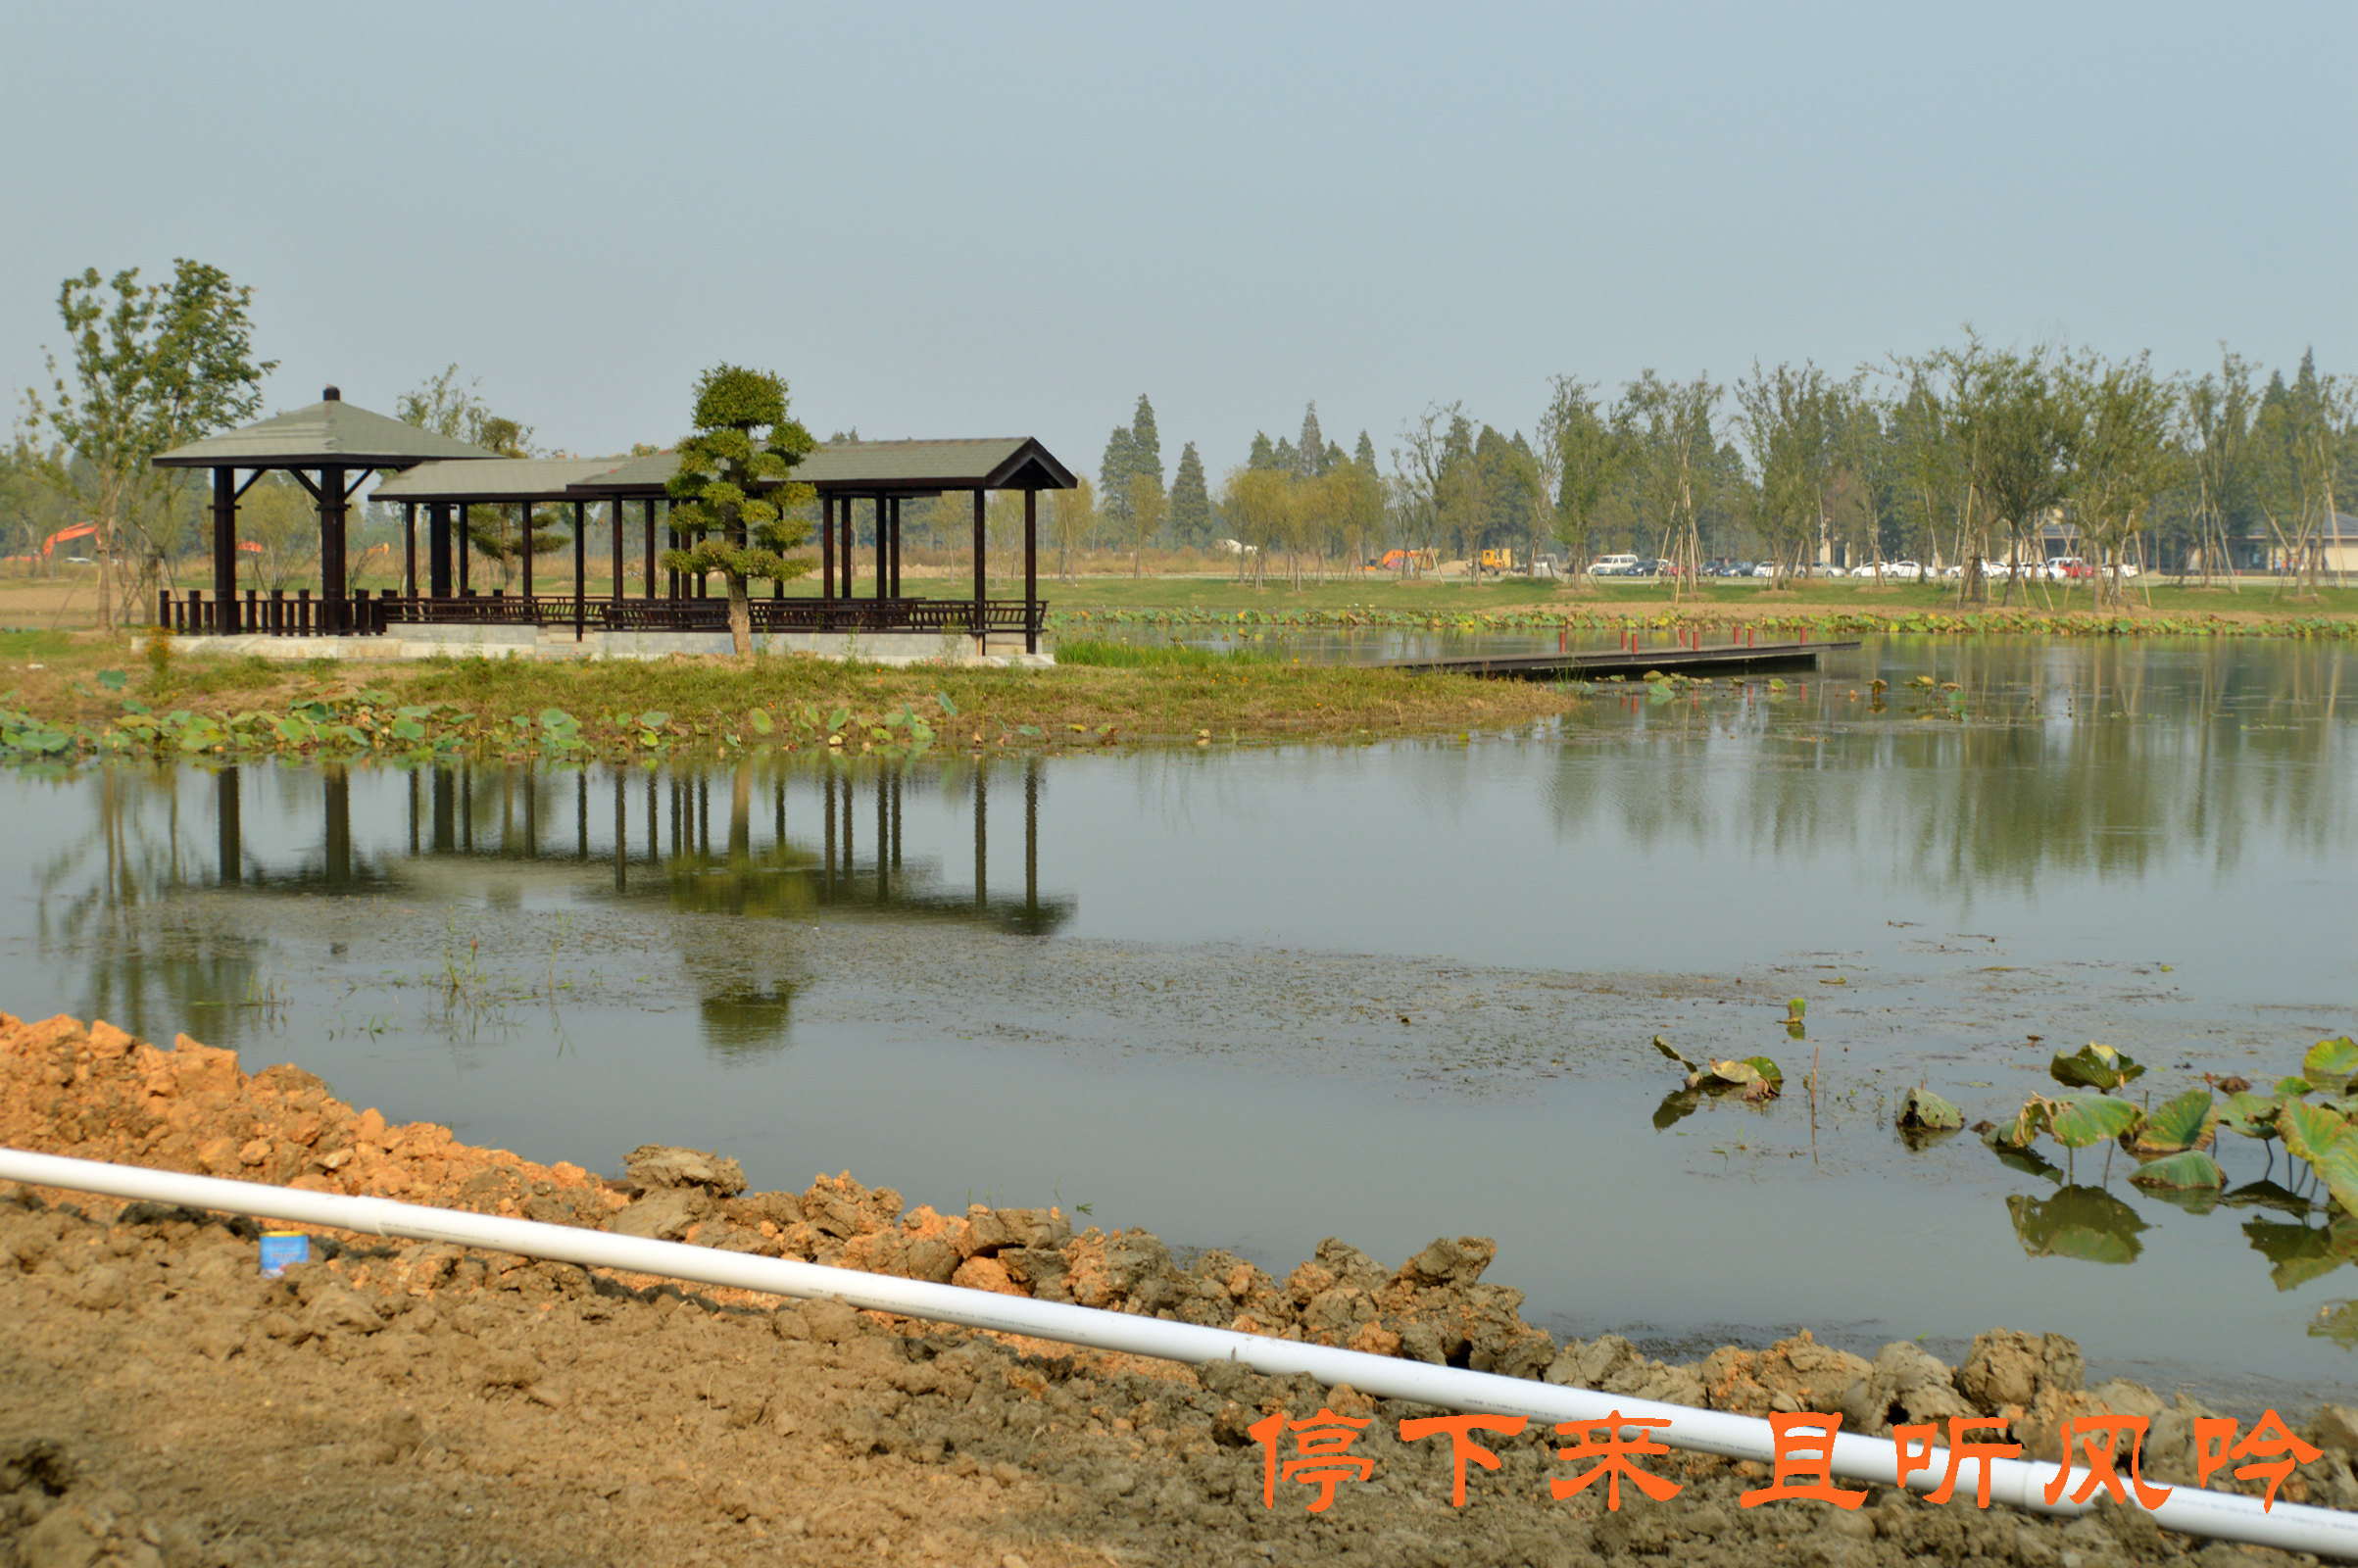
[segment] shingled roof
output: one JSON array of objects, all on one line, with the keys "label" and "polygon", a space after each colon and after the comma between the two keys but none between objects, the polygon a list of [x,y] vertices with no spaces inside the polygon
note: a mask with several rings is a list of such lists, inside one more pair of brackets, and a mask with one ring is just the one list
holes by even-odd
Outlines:
[{"label": "shingled roof", "polygon": [[422,463],[377,484],[370,495],[378,502],[486,504],[573,498],[572,487],[610,473],[634,460],[611,458],[451,460]]},{"label": "shingled roof", "polygon": [[498,454],[349,404],[331,386],[319,403],[169,450],[152,460],[159,466],[271,468],[365,467],[403,469],[430,460],[494,460]]},{"label": "shingled roof", "polygon": [[[1076,478],[1033,437],[825,443],[818,446],[794,469],[793,478],[828,493],[912,495],[974,489],[1067,489]],[[677,453],[665,451],[629,460],[608,471],[573,485],[572,494],[583,496],[662,496],[678,464]]]}]

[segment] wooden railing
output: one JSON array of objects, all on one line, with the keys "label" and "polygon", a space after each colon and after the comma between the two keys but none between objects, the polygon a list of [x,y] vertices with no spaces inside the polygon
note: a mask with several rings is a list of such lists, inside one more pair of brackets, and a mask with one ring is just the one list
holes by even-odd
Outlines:
[{"label": "wooden railing", "polygon": [[[726,632],[729,612],[725,598],[646,600],[494,594],[434,598],[357,590],[341,605],[315,598],[308,588],[292,592],[248,590],[228,606],[202,590],[160,592],[158,624],[183,636],[235,633],[278,636],[381,635],[396,626],[478,626],[565,627],[578,623],[585,632]],[[976,629],[976,604],[969,599],[750,599],[751,625],[756,632],[931,632],[972,635]],[[981,628],[986,632],[1041,632],[1047,606],[999,599],[981,605]]]}]

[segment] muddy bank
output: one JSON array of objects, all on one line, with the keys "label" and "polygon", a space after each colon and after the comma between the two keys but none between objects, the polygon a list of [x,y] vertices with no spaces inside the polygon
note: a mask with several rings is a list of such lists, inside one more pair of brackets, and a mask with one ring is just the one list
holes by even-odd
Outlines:
[{"label": "muddy bank", "polygon": [[[1396,1441],[1398,1422],[1424,1409],[1226,1368],[1192,1370],[727,1292],[704,1292],[439,1246],[322,1237],[317,1261],[276,1282],[257,1278],[255,1226],[195,1213],[6,1189],[0,1207],[0,1564],[468,1561],[991,1562],[1322,1561],[1579,1563],[1644,1553],[1729,1564],[1793,1549],[1802,1561],[2166,1562],[2196,1547],[2124,1513],[2061,1525],[1875,1493],[1855,1515],[1805,1503],[1740,1509],[1754,1467],[1674,1456],[1655,1465],[1686,1488],[1670,1502],[1551,1499],[1553,1433],[1496,1441],[1504,1468],[1471,1476],[1467,1505],[1452,1508],[1447,1446]],[[937,1213],[840,1175],[797,1193],[749,1193],[734,1160],[690,1151],[644,1148],[614,1178],[458,1144],[443,1127],[390,1124],[290,1067],[245,1075],[231,1055],[184,1040],[163,1052],[106,1027],[0,1018],[0,1144],[586,1225],[1269,1333],[1745,1413],[1841,1408],[1851,1430],[1977,1412],[2005,1418],[2032,1453],[2052,1453],[2059,1420],[2101,1408],[2152,1417],[2145,1477],[2190,1484],[2193,1403],[2118,1381],[2088,1388],[2070,1341],[1992,1330],[1953,1368],[1903,1343],[1869,1360],[1799,1338],[1665,1365],[1615,1338],[1560,1344],[1521,1318],[1519,1293],[1484,1279],[1496,1249],[1482,1238],[1441,1239],[1395,1268],[1334,1240],[1282,1279],[1219,1251],[1180,1259],[1147,1232],[1079,1230],[1056,1209]],[[1251,1424],[1281,1408],[1299,1419],[1321,1407],[1373,1419],[1355,1446],[1376,1468],[1315,1516],[1297,1486],[1266,1509]],[[2283,1494],[2336,1506],[2358,1505],[2358,1415],[2333,1407],[2289,1414],[2327,1450]],[[2268,1558],[2209,1545],[2205,1563]]]}]

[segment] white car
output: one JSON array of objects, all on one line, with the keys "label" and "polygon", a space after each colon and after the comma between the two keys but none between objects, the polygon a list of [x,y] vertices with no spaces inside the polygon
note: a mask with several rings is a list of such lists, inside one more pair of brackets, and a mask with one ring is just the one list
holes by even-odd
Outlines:
[{"label": "white car", "polygon": [[1617,553],[1599,557],[1587,567],[1589,575],[1602,576],[1639,575],[1641,571],[1638,556],[1628,553]]},{"label": "white car", "polygon": [[1920,564],[1908,559],[1897,562],[1886,564],[1885,574],[1891,579],[1905,581],[1922,581],[1926,572]]}]

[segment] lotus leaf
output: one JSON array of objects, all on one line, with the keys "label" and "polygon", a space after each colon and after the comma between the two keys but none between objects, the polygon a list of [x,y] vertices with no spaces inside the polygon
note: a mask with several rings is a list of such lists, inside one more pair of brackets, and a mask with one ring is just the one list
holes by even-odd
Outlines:
[{"label": "lotus leaf", "polygon": [[2102,1188],[2067,1186],[2043,1200],[2021,1195],[2009,1196],[2006,1203],[2019,1240],[2029,1255],[2068,1257],[2089,1262],[2124,1264],[2135,1261],[2142,1250],[2137,1237],[2148,1225],[2133,1209]]},{"label": "lotus leaf", "polygon": [[127,679],[126,673],[120,669],[106,669],[98,672],[96,678],[101,686],[110,691],[121,691],[126,683]]},{"label": "lotus leaf", "polygon": [[2288,1076],[2278,1081],[2274,1086],[2274,1093],[2282,1099],[2288,1101],[2299,1099],[2314,1091],[2315,1086],[2304,1079],[2296,1076]]},{"label": "lotus leaf", "polygon": [[2188,1150],[2141,1164],[2129,1178],[2135,1184],[2150,1187],[2187,1189],[2196,1188],[2221,1189],[2224,1185],[2224,1173],[2208,1153],[2195,1150]]},{"label": "lotus leaf", "polygon": [[390,727],[390,732],[397,738],[410,741],[421,740],[426,732],[424,726],[413,718],[403,717],[395,720]]},{"label": "lotus leaf", "polygon": [[2276,1099],[2244,1092],[2236,1092],[2229,1096],[2219,1119],[2219,1125],[2239,1136],[2260,1141],[2277,1137],[2277,1123],[2283,1105]]},{"label": "lotus leaf", "polygon": [[571,714],[556,708],[542,710],[538,717],[541,727],[553,733],[577,729],[579,721]]},{"label": "lotus leaf", "polygon": [[671,715],[665,710],[650,710],[641,713],[638,717],[638,722],[644,730],[659,730],[668,723]]},{"label": "lotus leaf", "polygon": [[1696,1065],[1688,1059],[1665,1040],[1663,1036],[1658,1034],[1652,1038],[1653,1047],[1666,1057],[1683,1067],[1692,1069]]},{"label": "lotus leaf", "polygon": [[2289,1152],[2315,1166],[2320,1155],[2342,1138],[2350,1124],[2340,1114],[2325,1107],[2295,1102],[2284,1106],[2278,1123],[2279,1132]]},{"label": "lotus leaf", "polygon": [[2050,1062],[2050,1074],[2058,1082],[2067,1086],[2090,1088],[2107,1093],[2142,1075],[2144,1069],[2131,1058],[2108,1046],[2091,1043],[2075,1053],[2057,1053]]},{"label": "lotus leaf", "polygon": [[2301,1075],[2315,1087],[2338,1094],[2346,1091],[2352,1078],[2358,1075],[2358,1043],[2346,1036],[2318,1042],[2304,1056]]},{"label": "lotus leaf", "polygon": [[2052,1102],[2047,1127],[2058,1142],[2071,1149],[2087,1148],[2107,1139],[2118,1138],[2136,1128],[2142,1121],[2142,1111],[2128,1102],[2099,1097],[2063,1097]]},{"label": "lotus leaf", "polygon": [[1901,1128],[1931,1131],[1952,1131],[1963,1127],[1964,1120],[1961,1110],[1951,1102],[1920,1087],[1907,1090],[1901,1103],[1898,1124]]},{"label": "lotus leaf", "polygon": [[2043,1098],[2033,1096],[2009,1121],[1992,1128],[1986,1138],[1993,1148],[2027,1149],[2048,1125],[2051,1106]]},{"label": "lotus leaf", "polygon": [[849,721],[851,716],[849,707],[839,706],[833,711],[825,726],[830,733],[841,732]]},{"label": "lotus leaf", "polygon": [[2186,1092],[2150,1110],[2129,1149],[2142,1158],[2209,1148],[2213,1142],[2219,1115],[2208,1088],[2197,1088]]}]

